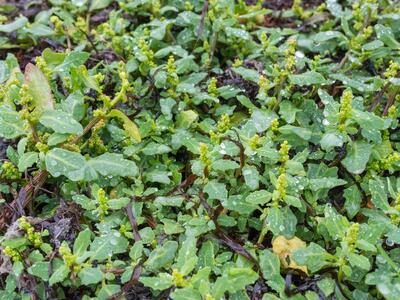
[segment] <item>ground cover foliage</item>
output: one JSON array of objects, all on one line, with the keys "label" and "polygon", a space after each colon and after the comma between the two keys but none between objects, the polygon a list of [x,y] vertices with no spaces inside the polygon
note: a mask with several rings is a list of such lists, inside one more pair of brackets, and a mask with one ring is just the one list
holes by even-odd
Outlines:
[{"label": "ground cover foliage", "polygon": [[400,168],[398,111],[400,82],[400,10],[398,1],[387,0],[327,1],[252,1],[214,0],[207,1],[149,0],[50,0],[6,2],[0,5],[0,299],[173,299],[178,300],[263,299],[397,299],[400,292],[400,182],[398,178]]}]

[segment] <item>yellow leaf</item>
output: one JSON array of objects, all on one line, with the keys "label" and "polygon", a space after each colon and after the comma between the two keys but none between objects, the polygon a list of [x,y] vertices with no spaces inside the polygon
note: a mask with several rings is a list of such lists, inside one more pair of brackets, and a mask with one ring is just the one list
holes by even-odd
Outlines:
[{"label": "yellow leaf", "polygon": [[292,259],[292,255],[295,250],[306,247],[306,243],[299,238],[295,237],[291,239],[287,239],[283,236],[279,236],[275,238],[272,244],[273,248],[273,252],[279,257],[283,267],[287,268],[296,269],[300,270],[307,274],[308,274],[308,270],[307,270],[306,266],[300,266]]},{"label": "yellow leaf", "polygon": [[141,137],[140,132],[136,124],[132,121],[122,112],[116,109],[112,109],[108,114],[108,117],[115,117],[119,119],[123,122],[123,126],[125,130],[128,134],[131,137],[137,142],[141,142]]},{"label": "yellow leaf", "polygon": [[24,75],[25,79],[25,83],[27,84],[29,93],[32,97],[34,106],[35,106],[35,111],[39,113],[39,115],[46,110],[50,110],[54,109],[54,101],[53,97],[49,83],[47,79],[40,69],[30,63],[26,66]]}]

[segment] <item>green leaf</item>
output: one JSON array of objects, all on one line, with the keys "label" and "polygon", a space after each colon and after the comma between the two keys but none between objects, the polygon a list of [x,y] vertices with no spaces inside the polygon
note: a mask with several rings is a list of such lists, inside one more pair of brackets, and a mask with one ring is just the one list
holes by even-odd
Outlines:
[{"label": "green leaf", "polygon": [[171,298],[174,300],[201,300],[203,299],[199,291],[198,291],[191,287],[187,287],[183,288],[179,288],[175,289],[173,293],[171,294]]},{"label": "green leaf", "polygon": [[79,233],[74,243],[73,248],[73,253],[79,257],[80,256],[85,252],[90,244],[91,240],[90,239],[91,235],[91,231],[87,228]]},{"label": "green leaf", "polygon": [[197,249],[196,245],[197,239],[193,236],[187,236],[185,241],[182,244],[181,248],[179,249],[176,266],[182,275],[188,275],[195,267],[197,263],[198,259],[197,254],[196,256]]},{"label": "green leaf", "polygon": [[393,32],[391,28],[389,27],[384,26],[381,24],[376,24],[374,27],[376,33],[379,40],[381,40],[386,45],[392,49],[394,49],[398,50],[400,47],[400,43],[396,40]]},{"label": "green leaf", "polygon": [[254,166],[246,166],[242,168],[242,173],[245,180],[246,185],[252,190],[254,190],[258,189],[260,176],[256,167]]},{"label": "green leaf", "polygon": [[119,210],[126,206],[126,205],[130,203],[131,200],[128,198],[123,197],[125,198],[120,198],[112,199],[108,200],[107,204],[109,205],[110,209],[117,210]]},{"label": "green leaf", "polygon": [[347,86],[355,89],[360,92],[371,92],[375,91],[375,87],[371,84],[366,84],[359,79],[361,78],[354,79],[347,76],[343,74],[338,73],[334,73],[329,75],[330,78],[341,81],[343,84]]},{"label": "green leaf", "polygon": [[236,37],[240,39],[246,40],[250,40],[251,37],[247,30],[236,28],[230,27],[226,27],[225,30],[225,34],[226,32],[227,36],[232,36]]},{"label": "green leaf", "polygon": [[269,209],[267,219],[267,223],[269,227],[275,236],[279,235],[283,235],[288,238],[292,238],[296,230],[297,218],[289,208],[285,207],[281,209],[273,207]]},{"label": "green leaf", "polygon": [[382,210],[386,211],[390,209],[390,207],[388,201],[387,193],[383,184],[380,180],[376,180],[370,179],[369,182],[369,189],[371,193],[371,200],[375,207]]},{"label": "green leaf", "polygon": [[232,68],[234,72],[238,74],[243,77],[243,79],[257,83],[258,83],[260,75],[256,70],[251,69],[243,67],[239,67],[235,68]]},{"label": "green leaf", "polygon": [[267,110],[256,110],[252,113],[251,118],[258,133],[264,132],[265,131],[270,127],[273,120],[278,118],[278,116],[274,112]]},{"label": "green leaf", "polygon": [[28,92],[32,98],[35,109],[39,116],[44,110],[50,110],[54,109],[54,102],[53,97],[49,83],[47,79],[43,73],[33,64],[29,63],[26,67],[24,77],[25,75],[25,81],[28,86]]},{"label": "green leaf", "polygon": [[360,255],[352,253],[349,253],[348,256],[349,261],[352,266],[356,266],[364,270],[370,270],[371,266],[371,265],[367,257]]},{"label": "green leaf", "polygon": [[81,92],[77,92],[70,94],[62,103],[62,110],[71,115],[72,115],[75,120],[78,121],[82,120],[84,116],[86,111],[86,107],[84,103],[84,96]]},{"label": "green leaf", "polygon": [[151,252],[146,262],[145,261],[145,266],[147,266],[153,270],[156,270],[164,267],[170,264],[173,260],[175,256],[175,254],[178,248],[178,243],[175,241],[166,241],[162,246],[158,246],[156,249]]},{"label": "green leaf", "polygon": [[264,190],[260,190],[253,192],[248,195],[245,200],[250,203],[253,204],[260,204],[260,205],[268,203],[271,199],[272,198],[272,194],[268,191]]},{"label": "green leaf", "polygon": [[78,67],[84,64],[89,57],[90,55],[89,53],[80,51],[73,51],[68,53],[63,62],[54,68],[54,71],[64,73],[62,72],[67,72],[73,67]]},{"label": "green leaf", "polygon": [[313,273],[314,273],[322,269],[322,268],[330,266],[335,259],[335,257],[331,255],[327,252],[322,247],[315,243],[311,243],[308,247],[299,249],[294,251],[292,258],[296,261],[296,263],[300,265],[305,266]]},{"label": "green leaf", "polygon": [[138,173],[138,168],[134,162],[130,160],[124,159],[122,154],[110,153],[106,153],[95,158],[90,159],[88,163],[92,168],[104,176],[119,176],[126,177],[130,176],[135,177]]},{"label": "green leaf", "polygon": [[300,111],[302,111],[301,110],[295,107],[292,102],[284,100],[284,101],[281,102],[279,106],[279,113],[286,122],[290,124],[294,122],[295,121],[296,113]]},{"label": "green leaf", "polygon": [[81,279],[82,283],[82,284],[86,285],[95,284],[101,281],[103,277],[103,274],[99,267],[95,268],[94,268],[88,267],[90,268],[84,268],[78,273],[78,277]]},{"label": "green leaf", "polygon": [[220,299],[225,291],[232,293],[245,289],[246,286],[251,284],[255,282],[259,277],[256,272],[249,268],[242,268],[232,267],[225,272],[222,277],[219,277],[215,283],[214,289],[215,289],[214,296],[215,294],[216,299]]},{"label": "green leaf", "polygon": [[318,85],[325,84],[326,82],[325,78],[319,73],[314,71],[308,71],[306,72],[301,74],[295,75],[289,75],[289,79],[292,84],[301,86]]},{"label": "green leaf", "polygon": [[298,127],[290,125],[285,125],[278,128],[279,132],[281,132],[283,134],[293,134],[297,136],[302,139],[307,141],[311,139],[312,133],[308,128]]},{"label": "green leaf", "polygon": [[18,113],[10,108],[6,106],[0,106],[0,137],[3,137],[7,139],[13,139],[18,137],[27,133],[24,127],[24,122]]},{"label": "green leaf", "polygon": [[113,0],[93,0],[91,3],[89,10],[90,11],[98,10],[103,9],[110,5],[112,1]]},{"label": "green leaf", "polygon": [[320,32],[315,35],[314,34],[313,40],[318,43],[327,41],[333,39],[346,40],[347,38],[341,32],[337,31],[327,30],[329,31]]},{"label": "green leaf", "polygon": [[51,276],[49,280],[49,284],[52,285],[63,281],[68,276],[69,272],[69,269],[64,263],[57,268]]},{"label": "green leaf", "polygon": [[151,142],[145,146],[142,150],[143,154],[150,156],[161,154],[168,153],[172,150],[171,149],[170,147],[166,145],[160,144],[153,142]]},{"label": "green leaf", "polygon": [[111,255],[112,255],[113,249],[116,245],[112,245],[109,237],[107,236],[102,236],[100,237],[96,237],[90,245],[91,257],[93,260],[97,260],[102,261],[106,259]]},{"label": "green leaf", "polygon": [[58,145],[66,141],[70,136],[70,134],[65,134],[57,133],[55,132],[50,135],[47,141],[47,145],[49,146],[53,146]]},{"label": "green leaf", "polygon": [[237,162],[230,160],[220,159],[212,162],[212,168],[217,171],[223,171],[234,170],[240,167],[240,166]]},{"label": "green leaf", "polygon": [[274,276],[276,275],[280,275],[280,261],[278,256],[269,250],[268,249],[261,251],[261,252],[259,256],[260,266],[265,279],[270,279]]},{"label": "green leaf", "polygon": [[172,286],[173,284],[173,280],[172,276],[167,273],[159,273],[158,277],[151,277],[141,276],[139,280],[140,282],[146,286],[151,288],[154,290],[164,290]]},{"label": "green leaf", "polygon": [[310,179],[309,181],[311,190],[313,191],[317,191],[323,189],[331,189],[337,186],[345,185],[347,182],[347,181],[340,179],[339,179],[332,177],[324,177],[326,178]]},{"label": "green leaf", "polygon": [[20,172],[24,172],[26,169],[30,167],[37,162],[39,155],[37,152],[26,152],[28,153],[24,153],[19,159],[18,164],[18,168]]},{"label": "green leaf", "polygon": [[192,110],[186,110],[188,111],[183,111],[178,114],[176,120],[176,124],[178,128],[189,128],[191,124],[193,124],[198,118],[198,114]]},{"label": "green leaf", "polygon": [[45,160],[46,168],[49,173],[54,177],[58,177],[63,175],[74,181],[83,180],[83,175],[81,171],[86,162],[85,158],[81,154],[63,149],[55,148],[46,153]]},{"label": "green leaf", "polygon": [[35,276],[40,278],[45,281],[47,281],[49,278],[49,262],[36,262],[38,263],[34,263],[31,267],[28,268],[28,273]]},{"label": "green leaf", "polygon": [[350,173],[357,174],[361,174],[365,170],[366,166],[371,154],[372,149],[372,145],[368,144],[367,142],[361,141],[357,141],[352,143],[352,144],[348,149],[348,153],[341,163]]},{"label": "green leaf", "polygon": [[207,183],[204,188],[204,192],[208,194],[208,197],[209,199],[226,200],[228,195],[228,192],[225,184],[217,182],[216,180],[212,180]]},{"label": "green leaf", "polygon": [[154,204],[160,206],[173,206],[180,207],[185,199],[183,196],[172,196],[166,197],[160,196],[155,199]]},{"label": "green leaf", "polygon": [[39,120],[41,124],[54,130],[55,132],[64,134],[78,134],[76,135],[82,134],[83,130],[82,125],[75,120],[72,115],[69,114],[60,110],[48,110],[43,112]]},{"label": "green leaf", "polygon": [[19,29],[23,27],[28,23],[28,19],[26,17],[22,16],[13,21],[13,22],[5,24],[0,24],[0,32],[10,33]]},{"label": "green leaf", "polygon": [[110,299],[113,295],[117,294],[121,289],[121,286],[118,284],[104,284],[106,285],[102,285],[100,290],[97,295],[97,299],[100,300],[106,300]]},{"label": "green leaf", "polygon": [[115,117],[119,119],[123,122],[123,126],[127,134],[132,138],[138,143],[141,142],[141,135],[139,130],[135,123],[128,118],[130,117],[127,116],[122,112],[116,109],[112,109],[108,114],[108,117]]},{"label": "green leaf", "polygon": [[335,147],[342,147],[344,141],[340,134],[333,133],[325,133],[322,137],[320,142],[321,146],[322,149],[328,151]]},{"label": "green leaf", "polygon": [[344,206],[345,207],[349,217],[351,219],[359,212],[362,200],[362,196],[359,190],[356,185],[353,185],[348,188],[344,190],[344,196],[346,200]]},{"label": "green leaf", "polygon": [[333,240],[342,239],[345,237],[347,229],[349,225],[347,218],[337,213],[337,211],[330,205],[326,205],[324,210],[325,218],[321,220],[321,224],[325,225],[325,226]]}]

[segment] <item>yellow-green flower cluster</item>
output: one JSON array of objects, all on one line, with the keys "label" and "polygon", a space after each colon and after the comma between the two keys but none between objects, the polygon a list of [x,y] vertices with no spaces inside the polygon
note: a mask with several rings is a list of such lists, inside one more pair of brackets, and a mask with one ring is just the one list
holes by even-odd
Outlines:
[{"label": "yellow-green flower cluster", "polygon": [[108,214],[109,207],[108,203],[108,199],[104,190],[100,188],[97,193],[97,198],[99,205],[98,209],[101,221],[104,217],[104,216]]},{"label": "yellow-green flower cluster", "polygon": [[288,160],[289,162],[289,154],[290,146],[287,140],[285,140],[282,144],[281,142],[279,153],[280,157],[279,160],[283,166],[284,165],[285,165]]},{"label": "yellow-green flower cluster", "polygon": [[115,31],[111,28],[110,24],[106,22],[102,23],[95,29],[92,29],[91,32],[92,35],[96,35],[97,37],[100,33],[103,37],[103,39],[110,37],[111,38],[116,36],[116,35]]},{"label": "yellow-green flower cluster", "polygon": [[272,132],[276,132],[278,130],[279,126],[279,122],[278,118],[276,118],[272,120],[270,128]]},{"label": "yellow-green flower cluster", "polygon": [[0,15],[0,24],[2,24],[6,22],[7,21],[7,17],[3,15]]},{"label": "yellow-green flower cluster", "polygon": [[284,52],[285,58],[285,67],[287,71],[293,70],[296,61],[295,60],[295,56],[297,41],[294,39],[292,38],[287,41],[288,46],[285,50]]},{"label": "yellow-green flower cluster", "polygon": [[191,1],[185,1],[184,7],[185,11],[191,11],[195,8],[194,7],[190,2]]},{"label": "yellow-green flower cluster", "polygon": [[391,219],[394,224],[399,225],[400,223],[400,193],[399,193],[394,201],[393,206],[393,208],[399,213],[394,213],[390,215]]},{"label": "yellow-green flower cluster", "polygon": [[28,107],[31,105],[32,105],[33,98],[32,97],[29,93],[29,88],[27,84],[22,84],[22,85],[19,92],[20,100],[20,104],[26,107]]},{"label": "yellow-green flower cluster", "polygon": [[208,92],[211,96],[216,97],[218,96],[217,84],[217,80],[214,76],[210,81],[208,85]]},{"label": "yellow-green flower cluster", "polygon": [[258,145],[260,141],[260,136],[257,134],[254,135],[254,136],[250,138],[249,143],[250,147],[254,152],[258,147]]},{"label": "yellow-green flower cluster", "polygon": [[75,21],[75,26],[85,32],[86,32],[88,27],[87,28],[87,23],[85,18],[81,16],[78,16],[76,22]]},{"label": "yellow-green flower cluster", "polygon": [[232,67],[237,68],[241,66],[242,66],[243,62],[241,59],[237,58],[236,58],[233,63],[232,66]]},{"label": "yellow-green flower cluster", "polygon": [[208,168],[210,167],[212,162],[211,161],[209,157],[209,154],[207,145],[204,143],[200,143],[199,146],[200,160],[206,168]]},{"label": "yellow-green flower cluster", "polygon": [[350,44],[350,48],[356,50],[360,50],[364,44],[372,34],[373,33],[373,29],[372,26],[367,26],[369,27],[364,28],[362,32],[361,32],[357,35],[351,39]]},{"label": "yellow-green flower cluster", "polygon": [[8,246],[6,246],[3,251],[4,254],[11,258],[13,262],[21,261],[22,258],[21,257],[20,253],[16,250]]},{"label": "yellow-green flower cluster", "polygon": [[301,5],[302,4],[302,0],[294,0],[293,2],[292,9],[293,13],[303,19],[307,18],[310,15],[306,13]]},{"label": "yellow-green flower cluster", "polygon": [[35,232],[34,227],[30,224],[26,218],[26,217],[23,216],[18,220],[18,224],[20,229],[25,231],[27,239],[37,248],[40,248],[43,243],[41,235],[39,232]]},{"label": "yellow-green flower cluster", "polygon": [[54,16],[54,15],[50,17],[50,22],[54,24],[54,31],[56,35],[64,35],[65,32],[63,26],[63,22],[58,16]]},{"label": "yellow-green flower cluster", "polygon": [[355,244],[357,240],[359,232],[360,227],[359,223],[352,223],[347,232],[345,239],[346,242],[350,252],[354,251]]},{"label": "yellow-green flower cluster", "polygon": [[161,4],[160,0],[152,0],[151,6],[151,10],[152,14],[151,14],[150,18],[153,19],[159,16],[160,14]]},{"label": "yellow-green flower cluster", "polygon": [[259,87],[259,93],[264,93],[262,94],[267,95],[268,91],[270,88],[269,84],[270,84],[269,80],[264,75],[260,75],[259,78],[259,83],[258,81]]},{"label": "yellow-green flower cluster", "polygon": [[388,79],[395,77],[397,77],[397,75],[400,70],[400,65],[399,63],[392,60],[391,59],[389,67],[387,69],[384,73],[385,78]]},{"label": "yellow-green flower cluster", "polygon": [[[97,132],[93,131],[90,137],[87,141],[87,144],[89,148],[93,150],[97,153],[104,153],[107,151],[107,147],[105,146],[103,141]],[[102,121],[104,122],[102,119],[99,123]]]},{"label": "yellow-green flower cluster", "polygon": [[76,266],[77,256],[73,254],[72,253],[69,247],[64,243],[59,247],[59,253],[61,256],[66,266],[70,268]]},{"label": "yellow-green flower cluster", "polygon": [[154,53],[146,42],[144,38],[140,38],[138,44],[138,46],[144,56],[146,56],[147,60],[147,62],[151,68],[156,66],[154,62]]},{"label": "yellow-green flower cluster", "polygon": [[267,33],[266,32],[262,32],[260,38],[260,39],[262,46],[263,50],[265,50],[269,47],[270,43],[268,39]]},{"label": "yellow-green flower cluster", "polygon": [[219,144],[220,140],[219,134],[216,132],[212,130],[210,130],[209,133],[210,139],[213,144]]},{"label": "yellow-green flower cluster", "polygon": [[231,123],[229,115],[225,114],[223,114],[218,122],[217,126],[218,132],[223,133],[230,129],[231,127]]},{"label": "yellow-green flower cluster", "polygon": [[130,88],[129,80],[128,79],[128,75],[126,71],[126,67],[124,62],[122,61],[120,61],[118,65],[118,68],[119,76],[121,80],[121,89],[128,91]]},{"label": "yellow-green flower cluster", "polygon": [[276,189],[273,193],[273,201],[272,206],[274,207],[278,207],[279,205],[279,201],[284,199],[285,195],[286,197],[287,181],[286,175],[287,174],[283,173],[282,174],[281,173],[277,179],[276,188]]},{"label": "yellow-green flower cluster", "polygon": [[341,98],[339,116],[339,124],[338,129],[343,132],[346,128],[345,122],[352,117],[352,105],[353,95],[351,90],[350,89],[346,89],[343,93]]},{"label": "yellow-green flower cluster", "polygon": [[179,81],[179,79],[176,71],[176,67],[175,60],[173,55],[170,55],[167,62],[166,67],[167,75],[167,79],[168,83],[174,87],[178,85]]},{"label": "yellow-green flower cluster", "polygon": [[321,57],[320,55],[316,55],[313,58],[312,62],[311,60],[311,68],[314,70],[318,68],[321,64]]},{"label": "yellow-green flower cluster", "polygon": [[40,152],[45,153],[47,153],[49,150],[49,148],[47,144],[46,143],[38,142],[35,144],[36,150],[37,148]]},{"label": "yellow-green flower cluster", "polygon": [[184,287],[186,285],[186,281],[182,273],[180,273],[177,269],[173,269],[172,276],[174,285],[177,287]]},{"label": "yellow-green flower cluster", "polygon": [[12,180],[16,180],[21,178],[21,176],[18,170],[11,162],[7,161],[6,161],[2,164],[1,169],[1,178],[3,179]]},{"label": "yellow-green flower cluster", "polygon": [[392,119],[397,119],[398,111],[397,107],[395,105],[391,105],[388,111],[388,117]]},{"label": "yellow-green flower cluster", "polygon": [[214,21],[217,17],[219,15],[218,10],[219,10],[218,5],[218,0],[209,0],[208,18],[212,21]]},{"label": "yellow-green flower cluster", "polygon": [[393,165],[398,162],[400,161],[400,153],[398,152],[394,152],[390,154],[387,157],[373,163],[371,167],[377,172],[380,172],[385,170],[389,170],[393,169]]},{"label": "yellow-green flower cluster", "polygon": [[47,63],[42,56],[38,56],[35,58],[36,66],[39,68],[49,81],[51,80],[51,71],[48,66]]}]

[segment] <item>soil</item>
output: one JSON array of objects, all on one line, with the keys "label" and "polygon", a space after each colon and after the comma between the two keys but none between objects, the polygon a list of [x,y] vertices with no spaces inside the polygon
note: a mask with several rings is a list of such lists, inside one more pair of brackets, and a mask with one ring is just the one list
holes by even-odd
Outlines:
[{"label": "soil", "polygon": [[[265,0],[262,7],[274,10],[282,10],[291,8],[293,4],[293,0]],[[304,0],[302,1],[302,5],[305,9],[306,8],[314,7],[319,5],[324,2],[321,0]],[[246,0],[245,2],[249,5],[253,5],[257,3],[257,0]]]}]

